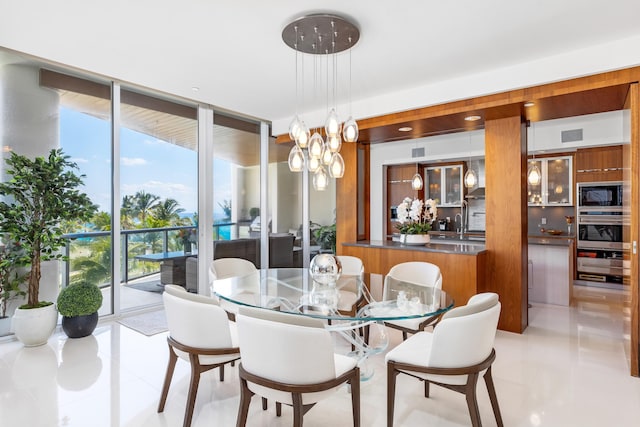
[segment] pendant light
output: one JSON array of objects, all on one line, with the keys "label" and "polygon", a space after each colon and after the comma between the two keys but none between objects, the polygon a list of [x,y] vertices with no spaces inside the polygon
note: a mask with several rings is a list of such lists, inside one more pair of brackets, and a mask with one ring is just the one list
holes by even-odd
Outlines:
[{"label": "pendant light", "polygon": [[418,169],[418,165],[416,162],[416,172],[412,178],[411,185],[413,190],[422,190],[423,186],[423,181],[422,177],[419,173]]},{"label": "pendant light", "polygon": [[[338,78],[337,54],[349,49],[349,108],[351,113],[351,49],[360,39],[360,31],[354,23],[341,16],[323,13],[305,15],[288,24],[282,31],[282,38],[286,45],[295,50],[296,111],[289,127],[289,136],[295,143],[289,154],[288,164],[291,171],[298,172],[305,169],[314,174],[312,181],[314,189],[321,191],[327,188],[329,178],[341,178],[345,171],[345,163],[340,153],[342,142],[356,142],[358,135],[357,125],[351,114],[345,124],[341,123],[337,112]],[[318,63],[318,58],[326,58],[327,84],[326,88],[328,113],[324,123],[325,139],[321,135],[321,129],[309,130],[298,111],[299,97],[304,101],[304,54],[312,55],[314,59],[314,94],[317,95],[319,70],[322,70],[322,62]],[[298,53],[302,53],[301,62],[301,86],[298,75]],[[329,63],[332,58],[332,72],[330,76]],[[330,89],[329,84],[333,85]]]},{"label": "pendant light", "polygon": [[[358,126],[351,113],[352,102],[351,95],[352,90],[351,69],[352,71],[351,62],[351,49],[349,49],[349,111],[350,115],[343,125],[343,138],[345,142],[356,142],[358,138],[359,133]],[[352,41],[351,37],[348,37],[349,43],[351,46]]]},{"label": "pendant light", "polygon": [[344,161],[340,153],[333,153],[329,167],[329,175],[333,178],[342,178],[344,174],[345,166]]},{"label": "pendant light", "polygon": [[541,174],[540,170],[537,165],[535,158],[535,151],[533,146],[535,142],[535,128],[533,123],[532,125],[532,149],[533,157],[527,172],[527,180],[530,185],[535,186],[539,185],[541,182]]},{"label": "pendant light", "polygon": [[[478,178],[476,172],[471,166],[471,158],[469,157],[467,170],[464,176],[464,184],[466,188],[470,189],[476,186],[478,182]],[[472,148],[471,139],[471,134],[469,134],[469,152],[471,152],[471,146]]]},{"label": "pendant light", "polygon": [[328,186],[328,180],[329,178],[325,169],[324,166],[320,166],[318,170],[314,173],[312,181],[314,189],[317,191],[325,191]]},{"label": "pendant light", "polygon": [[289,154],[288,163],[290,170],[294,172],[301,172],[304,167],[304,155],[301,149],[300,149],[296,143],[292,148]]}]

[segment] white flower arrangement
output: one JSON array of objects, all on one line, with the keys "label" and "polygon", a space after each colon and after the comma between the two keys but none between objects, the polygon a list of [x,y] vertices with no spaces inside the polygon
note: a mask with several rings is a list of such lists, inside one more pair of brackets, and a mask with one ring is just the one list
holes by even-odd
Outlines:
[{"label": "white flower arrangement", "polygon": [[413,199],[406,197],[401,204],[397,205],[397,215],[398,223],[395,227],[403,234],[424,234],[431,230],[432,223],[437,219],[437,210],[436,203],[433,199],[428,199],[424,201],[417,199]]}]

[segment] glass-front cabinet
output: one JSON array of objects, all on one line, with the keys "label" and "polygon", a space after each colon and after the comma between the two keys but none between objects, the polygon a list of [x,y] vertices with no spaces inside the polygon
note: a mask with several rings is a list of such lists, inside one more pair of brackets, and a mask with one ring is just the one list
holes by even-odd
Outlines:
[{"label": "glass-front cabinet", "polygon": [[[528,164],[528,204],[531,206],[573,206],[573,191],[572,156],[556,157],[529,159]],[[537,183],[531,179],[531,170],[536,165],[540,174],[540,178]]]},{"label": "glass-front cabinet", "polygon": [[427,197],[436,201],[438,206],[460,207],[462,203],[462,164],[426,168],[426,179]]}]

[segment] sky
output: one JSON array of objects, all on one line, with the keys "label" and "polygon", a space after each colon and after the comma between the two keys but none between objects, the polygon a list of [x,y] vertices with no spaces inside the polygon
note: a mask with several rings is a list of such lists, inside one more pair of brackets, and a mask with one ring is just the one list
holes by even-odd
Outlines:
[{"label": "sky", "polygon": [[[129,129],[123,129],[121,135],[120,166],[120,185],[121,197],[141,191],[157,195],[163,200],[167,198],[174,198],[186,212],[197,212],[197,153],[193,151]],[[80,173],[84,174],[85,191],[101,211],[110,212],[110,199],[111,195],[110,182],[111,173],[110,154],[110,122],[66,108],[60,107],[60,144],[64,152],[78,165]],[[218,204],[231,199],[230,163],[214,158],[214,216],[223,213]]]}]

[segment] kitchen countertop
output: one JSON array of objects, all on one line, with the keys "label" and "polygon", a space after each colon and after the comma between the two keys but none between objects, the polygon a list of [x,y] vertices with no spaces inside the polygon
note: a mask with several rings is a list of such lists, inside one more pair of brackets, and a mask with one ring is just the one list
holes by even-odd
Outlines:
[{"label": "kitchen countertop", "polygon": [[545,235],[528,235],[528,243],[531,244],[541,245],[558,246],[569,246],[573,245],[575,240],[575,236],[561,235],[557,236]]},{"label": "kitchen countertop", "polygon": [[464,255],[476,255],[486,251],[484,242],[463,241],[457,242],[449,239],[447,243],[437,242],[432,238],[431,242],[424,245],[404,245],[400,243],[386,240],[382,241],[379,240],[375,241],[365,240],[353,242],[343,243],[344,246],[353,246],[400,250],[446,253]]}]

